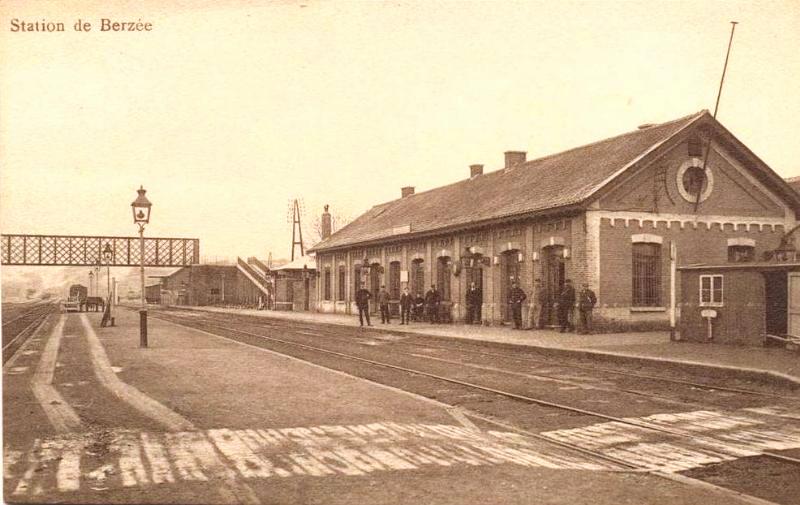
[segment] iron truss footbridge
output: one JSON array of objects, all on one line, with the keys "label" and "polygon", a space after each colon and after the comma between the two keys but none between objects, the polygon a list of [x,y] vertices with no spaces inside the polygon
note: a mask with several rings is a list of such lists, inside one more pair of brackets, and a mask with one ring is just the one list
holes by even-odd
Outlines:
[{"label": "iron truss footbridge", "polygon": [[[114,266],[141,266],[140,237],[80,236],[13,234],[2,234],[0,245],[0,262],[4,265],[45,266],[95,266],[99,264]],[[199,239],[181,238],[145,237],[144,242],[144,265],[152,267],[180,267],[199,263]],[[104,258],[103,252],[107,244],[112,252],[110,263]]]}]

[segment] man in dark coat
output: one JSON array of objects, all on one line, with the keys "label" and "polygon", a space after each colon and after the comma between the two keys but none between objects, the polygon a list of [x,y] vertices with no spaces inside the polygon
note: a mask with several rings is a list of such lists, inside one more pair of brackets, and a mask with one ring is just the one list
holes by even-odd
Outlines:
[{"label": "man in dark coat", "polygon": [[476,282],[471,282],[466,294],[467,319],[466,324],[481,324],[482,289],[476,287]]},{"label": "man in dark coat", "polygon": [[428,315],[429,323],[438,323],[438,318],[439,308],[441,300],[441,296],[437,289],[435,283],[425,295],[425,304]]},{"label": "man in dark coat", "polygon": [[390,296],[384,285],[382,286],[378,294],[378,299],[379,307],[381,315],[381,324],[390,324],[390,319],[389,304]]},{"label": "man in dark coat", "polygon": [[574,326],[572,320],[576,296],[574,288],[570,279],[567,279],[559,296],[558,305],[558,318],[561,328],[560,332],[574,331]]},{"label": "man in dark coat", "polygon": [[370,321],[369,310],[369,301],[372,296],[369,290],[365,289],[362,284],[360,289],[356,292],[355,299],[359,314],[360,326],[364,327],[364,318],[366,318],[367,324],[368,326],[372,326]]},{"label": "man in dark coat", "polygon": [[414,316],[416,321],[424,321],[424,316],[425,300],[423,296],[422,292],[418,292],[414,300]]},{"label": "man in dark coat", "polygon": [[595,294],[589,287],[588,283],[583,283],[582,288],[578,295],[579,323],[578,333],[587,334],[592,333],[592,315],[593,307],[597,304],[597,299]]},{"label": "man in dark coat", "polygon": [[522,329],[522,303],[526,300],[527,296],[523,290],[519,288],[516,282],[514,282],[508,296],[508,302],[511,308],[514,325],[514,329]]},{"label": "man in dark coat", "polygon": [[405,324],[406,326],[409,322],[410,312],[413,301],[409,291],[408,287],[405,287],[401,295],[400,299],[401,325]]}]

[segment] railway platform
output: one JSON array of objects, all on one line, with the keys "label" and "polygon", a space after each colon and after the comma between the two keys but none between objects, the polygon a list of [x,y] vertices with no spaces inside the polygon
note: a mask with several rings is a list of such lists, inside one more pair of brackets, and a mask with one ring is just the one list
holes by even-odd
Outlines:
[{"label": "railway platform", "polygon": [[[572,356],[583,356],[610,361],[657,363],[667,367],[681,367],[689,369],[706,369],[709,374],[724,376],[728,375],[750,378],[754,380],[800,386],[800,354],[782,349],[670,341],[668,332],[633,332],[629,333],[581,335],[550,330],[514,330],[506,326],[480,326],[476,325],[412,323],[407,326],[398,324],[398,319],[387,325],[380,324],[378,317],[377,323],[373,318],[373,328],[396,332],[415,333],[517,346],[527,346]],[[356,316],[302,312],[270,311],[209,307],[179,307],[185,309],[198,311],[238,313],[269,318],[350,326],[358,326],[358,320]]]},{"label": "railway platform", "polygon": [[[705,503],[709,505],[752,502],[713,489],[619,468],[610,460],[595,459],[587,454],[470,420],[450,406],[412,393],[154,317],[149,322],[150,348],[140,349],[136,311],[117,310],[117,327],[99,328],[100,314],[60,314],[50,320],[31,340],[4,379],[4,480],[6,501],[103,503],[112,500],[116,503],[352,503],[354,498],[368,503],[421,503],[444,504],[495,502],[560,504],[580,503],[589,494],[597,505],[623,503]],[[34,416],[35,424],[20,416]]]}]

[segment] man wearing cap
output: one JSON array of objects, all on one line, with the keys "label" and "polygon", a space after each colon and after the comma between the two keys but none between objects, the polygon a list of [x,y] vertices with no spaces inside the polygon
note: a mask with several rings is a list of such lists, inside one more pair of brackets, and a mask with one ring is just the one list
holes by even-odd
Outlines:
[{"label": "man wearing cap", "polygon": [[560,332],[573,331],[575,330],[572,320],[576,295],[575,290],[570,279],[567,279],[559,296],[558,309],[558,318],[561,328]]},{"label": "man wearing cap", "polygon": [[425,303],[428,314],[429,323],[438,323],[438,318],[439,308],[441,300],[441,296],[437,289],[435,284],[433,284],[426,294],[425,297]]},{"label": "man wearing cap", "polygon": [[511,307],[514,324],[514,329],[522,329],[522,303],[526,300],[527,296],[523,290],[519,288],[516,282],[512,282],[512,287],[509,293],[508,302]]},{"label": "man wearing cap", "polygon": [[592,333],[592,311],[597,302],[597,299],[595,294],[589,287],[588,283],[583,283],[582,288],[578,295],[578,306],[579,312],[578,333],[587,334]]},{"label": "man wearing cap", "polygon": [[402,293],[400,297],[401,325],[408,325],[410,316],[411,307],[413,303],[412,296],[410,295],[408,287],[404,287]]},{"label": "man wearing cap", "polygon": [[367,326],[372,326],[370,321],[369,310],[369,301],[372,296],[369,290],[365,289],[362,283],[357,293],[356,291],[355,299],[359,314],[360,326],[364,327],[364,318],[366,318]]}]

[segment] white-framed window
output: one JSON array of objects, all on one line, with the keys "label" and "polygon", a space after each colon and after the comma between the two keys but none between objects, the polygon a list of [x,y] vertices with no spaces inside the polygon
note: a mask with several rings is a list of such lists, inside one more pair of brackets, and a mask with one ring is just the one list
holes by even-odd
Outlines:
[{"label": "white-framed window", "polygon": [[716,306],[718,307],[723,305],[723,275],[700,275],[700,306]]}]

